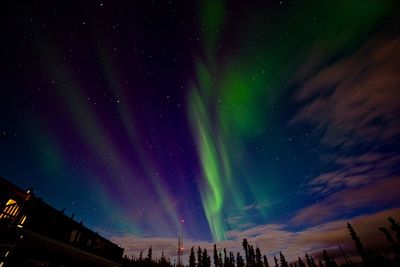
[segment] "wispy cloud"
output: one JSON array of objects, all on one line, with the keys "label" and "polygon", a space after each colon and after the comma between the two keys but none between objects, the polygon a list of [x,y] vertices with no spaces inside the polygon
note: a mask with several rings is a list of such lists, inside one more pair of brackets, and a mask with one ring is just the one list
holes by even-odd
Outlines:
[{"label": "wispy cloud", "polygon": [[[244,231],[231,231],[227,233],[229,240],[217,243],[218,250],[225,248],[229,251],[243,253],[242,242],[243,238],[247,238],[251,244],[259,247],[263,253],[269,256],[275,255],[282,251],[289,260],[295,260],[298,256],[302,256],[306,253],[312,254],[319,258],[322,249],[337,250],[337,244],[340,243],[350,255],[355,255],[354,246],[346,228],[347,220],[338,220],[297,231],[289,230],[287,225],[279,224],[270,224],[262,225],[248,229]],[[352,223],[365,245],[369,248],[376,249],[381,245],[387,244],[384,237],[377,228],[387,225],[387,217],[392,216],[399,219],[400,213],[400,209],[392,209],[368,215],[357,216],[348,220]],[[138,257],[141,250],[145,256],[149,247],[152,246],[154,256],[160,258],[162,251],[170,258],[176,257],[177,247],[177,238],[141,238],[127,235],[127,236],[112,237],[112,241],[122,245],[125,249],[125,254]],[[213,243],[193,240],[184,240],[185,247],[184,254],[185,260],[188,260],[188,255],[192,246],[206,248],[212,256]]]},{"label": "wispy cloud", "polygon": [[398,58],[400,57],[400,38],[379,37],[373,39],[352,55],[322,69],[318,73],[308,77],[302,77],[304,85],[294,96],[294,100],[304,104],[297,114],[292,120],[291,124],[302,122],[310,123],[323,133],[322,142],[326,146],[346,148],[363,145],[367,146],[373,144],[372,148],[385,145],[399,136],[400,132],[400,82]]},{"label": "wispy cloud", "polygon": [[337,170],[330,172],[324,173],[306,182],[305,187],[305,193],[322,196],[320,195],[325,195],[344,189],[361,187],[395,175],[397,166],[400,161],[400,156],[393,153],[367,153],[356,156],[348,156],[350,157],[340,156],[333,159],[338,166],[340,166]]},{"label": "wispy cloud", "polygon": [[277,199],[273,201],[265,200],[260,202],[256,202],[248,205],[243,206],[240,213],[226,218],[224,221],[228,225],[230,230],[238,230],[242,231],[256,226],[255,221],[259,221],[260,213],[261,213],[270,207],[279,203],[282,202],[282,199]]},{"label": "wispy cloud", "polygon": [[255,224],[250,222],[249,221],[247,217],[243,215],[240,215],[236,216],[227,217],[226,222],[230,227],[232,229],[244,230],[255,226]]},{"label": "wispy cloud", "polygon": [[243,207],[243,210],[246,211],[259,211],[269,207],[282,201],[283,200],[276,200],[274,201],[265,201],[257,203],[254,203]]},{"label": "wispy cloud", "polygon": [[292,220],[293,223],[310,225],[350,215],[362,209],[378,210],[390,207],[397,207],[400,203],[397,189],[400,185],[400,171],[399,167],[400,157],[397,151],[400,132],[400,82],[398,58],[400,57],[400,38],[384,34],[373,37],[355,52],[317,70],[305,65],[296,77],[296,81],[303,84],[293,98],[301,107],[290,122],[291,126],[306,124],[315,128],[316,136],[320,136],[321,160],[331,167],[331,171],[320,174],[304,182],[300,191],[311,196],[316,202],[298,212]]},{"label": "wispy cloud", "polygon": [[309,206],[299,211],[292,221],[294,224],[315,224],[340,216],[348,215],[358,209],[364,208],[375,209],[381,209],[390,206],[396,206],[400,204],[400,201],[398,188],[400,188],[400,177],[395,177],[393,178],[388,178],[360,188],[350,188],[344,189],[328,196],[317,203]]}]

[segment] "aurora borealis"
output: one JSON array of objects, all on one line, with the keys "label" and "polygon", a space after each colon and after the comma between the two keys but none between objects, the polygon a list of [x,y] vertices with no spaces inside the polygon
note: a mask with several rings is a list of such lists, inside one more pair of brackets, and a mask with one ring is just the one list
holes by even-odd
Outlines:
[{"label": "aurora borealis", "polygon": [[[400,97],[399,62],[400,40],[397,31],[399,25],[397,1],[205,1],[71,1],[59,3],[48,1],[7,3],[1,12],[2,58],[0,112],[0,175],[23,188],[33,187],[37,195],[60,210],[64,208],[89,227],[125,246],[127,252],[136,253],[137,243],[146,242],[163,250],[177,237],[180,218],[185,219],[184,236],[188,242],[233,242],[243,237],[255,238],[261,245],[277,251],[302,244],[309,250],[337,241],[301,239],[299,235],[331,228],[342,220],[375,221],[375,215],[399,212],[400,199],[396,190],[400,184]],[[278,237],[271,241],[266,233]]]}]

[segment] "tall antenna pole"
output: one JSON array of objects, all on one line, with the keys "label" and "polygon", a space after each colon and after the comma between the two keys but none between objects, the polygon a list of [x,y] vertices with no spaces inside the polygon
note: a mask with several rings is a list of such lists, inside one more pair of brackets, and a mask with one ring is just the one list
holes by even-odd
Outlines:
[{"label": "tall antenna pole", "polygon": [[184,219],[181,219],[180,222],[179,229],[178,246],[178,256],[177,265],[178,267],[182,266],[182,262],[181,259],[183,251],[183,227]]}]

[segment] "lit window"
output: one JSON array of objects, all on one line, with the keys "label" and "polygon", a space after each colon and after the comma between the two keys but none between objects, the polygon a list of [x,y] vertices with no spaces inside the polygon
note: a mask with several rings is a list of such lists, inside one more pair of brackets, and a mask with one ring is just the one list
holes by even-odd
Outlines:
[{"label": "lit window", "polygon": [[27,217],[25,215],[23,216],[22,217],[19,224],[18,223],[17,227],[22,228],[24,223],[25,223]]},{"label": "lit window", "polygon": [[73,230],[71,233],[70,238],[70,242],[79,242],[80,236],[81,236],[81,232],[80,232],[77,230]]},{"label": "lit window", "polygon": [[9,199],[6,204],[6,206],[14,204],[18,203],[14,200],[12,199]]},{"label": "lit window", "polygon": [[77,235],[78,230],[77,232],[77,230],[73,230],[71,233],[70,240],[70,242],[74,242]]},{"label": "lit window", "polygon": [[27,217],[24,215],[21,220],[20,223],[22,226],[25,222]]},{"label": "lit window", "polygon": [[7,218],[11,218],[15,217],[18,213],[20,208],[19,207],[18,203],[14,200],[13,199],[9,199],[6,204],[4,208],[2,213],[0,215],[0,219]]}]

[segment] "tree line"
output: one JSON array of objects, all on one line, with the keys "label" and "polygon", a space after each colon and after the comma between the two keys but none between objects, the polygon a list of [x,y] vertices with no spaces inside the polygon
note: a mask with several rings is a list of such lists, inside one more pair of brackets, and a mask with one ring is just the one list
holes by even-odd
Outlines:
[{"label": "tree line", "polygon": [[[268,259],[266,255],[261,252],[258,246],[254,247],[245,238],[242,243],[244,254],[229,252],[224,248],[222,251],[218,251],[215,243],[211,257],[206,249],[192,247],[189,256],[189,264],[180,266],[193,267],[294,267],[396,267],[400,267],[400,224],[391,217],[388,217],[389,228],[381,227],[379,229],[386,238],[392,251],[384,253],[384,254],[372,251],[364,247],[363,243],[350,223],[347,223],[347,228],[350,236],[353,241],[360,260],[354,263],[339,246],[340,253],[342,257],[342,261],[339,265],[334,258],[324,249],[318,259],[316,254],[310,255],[306,253],[303,258],[299,256],[296,261],[288,262],[282,252],[272,258]],[[122,263],[122,267],[143,267],[147,266],[168,267],[178,267],[175,261],[173,263],[162,253],[161,258],[156,260],[152,258],[152,248],[150,247],[145,258],[141,252],[138,258],[124,256]]]}]

